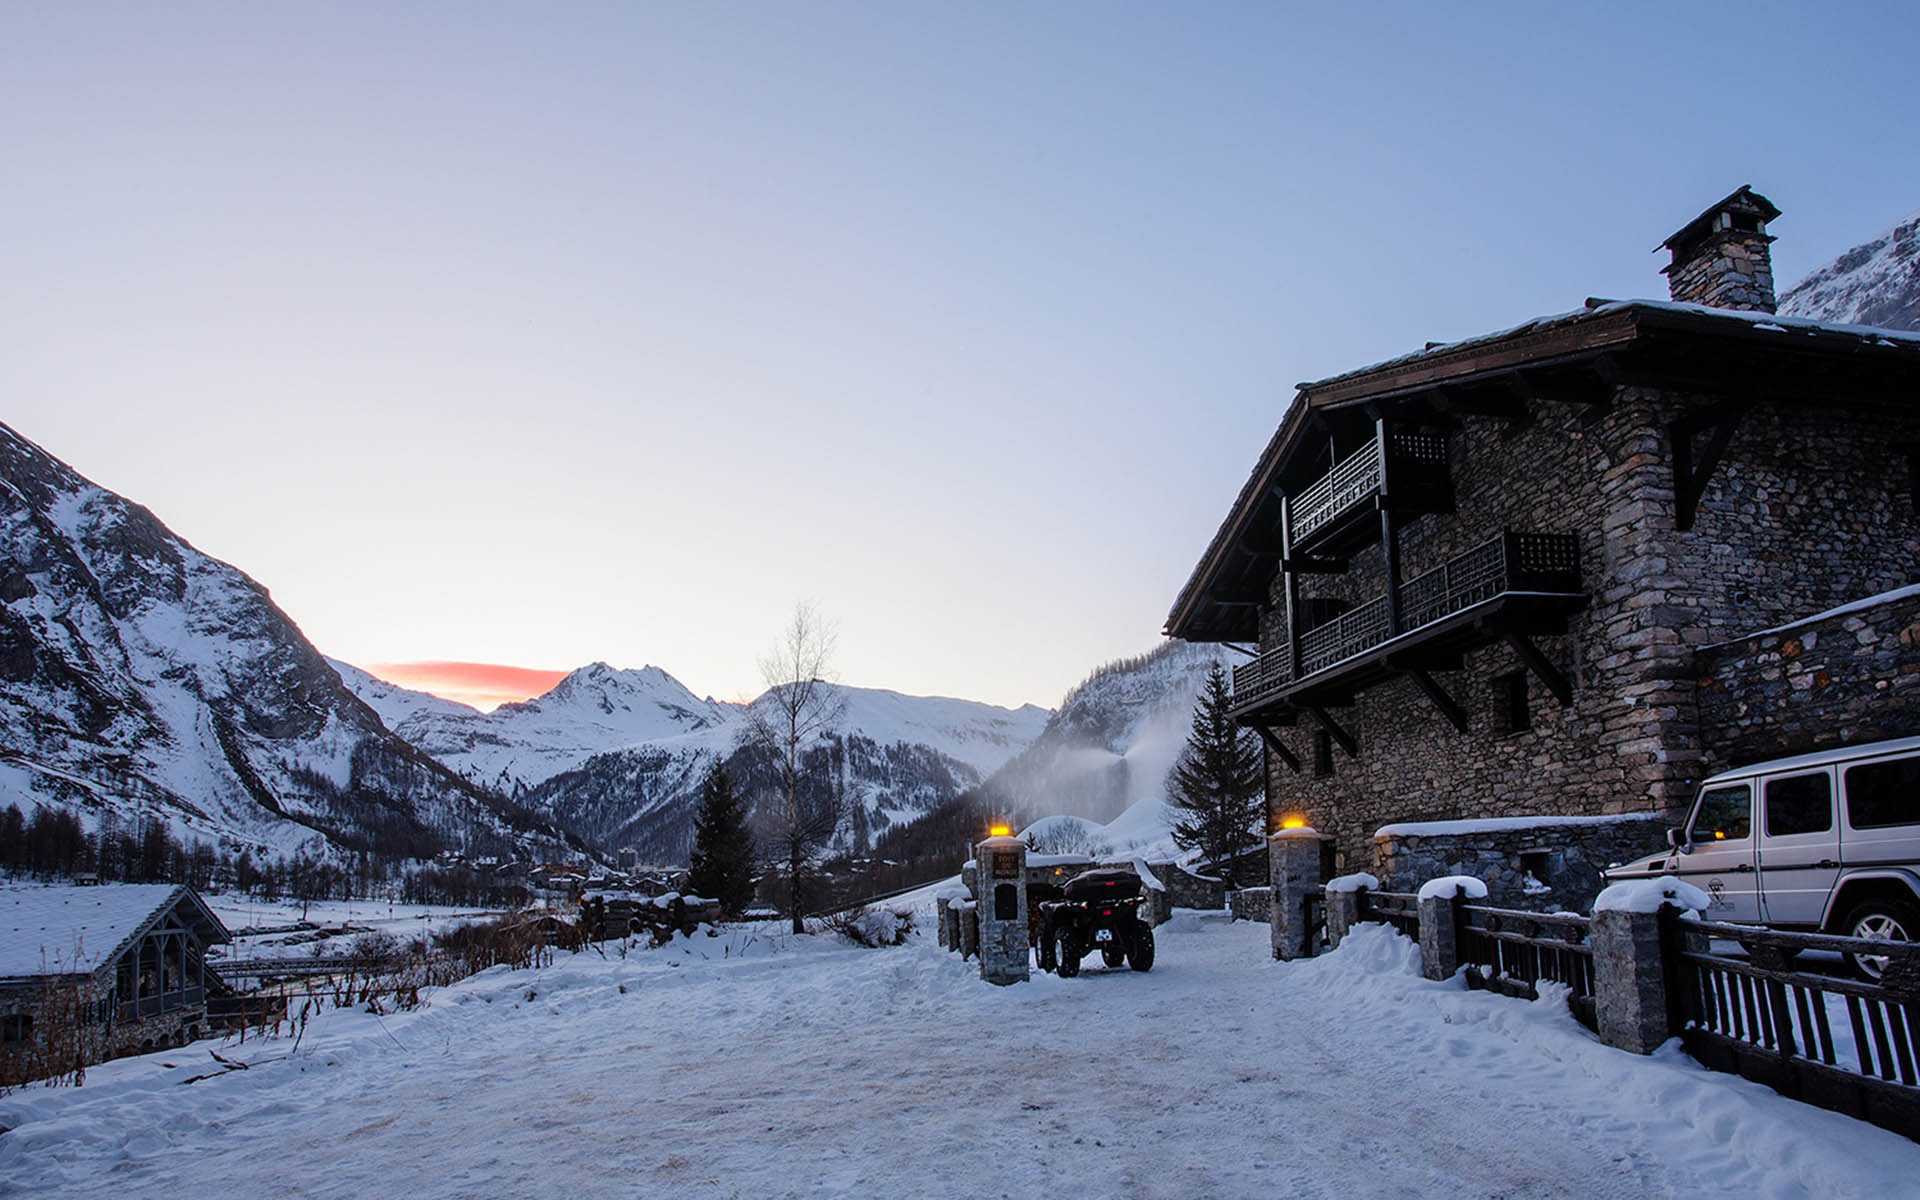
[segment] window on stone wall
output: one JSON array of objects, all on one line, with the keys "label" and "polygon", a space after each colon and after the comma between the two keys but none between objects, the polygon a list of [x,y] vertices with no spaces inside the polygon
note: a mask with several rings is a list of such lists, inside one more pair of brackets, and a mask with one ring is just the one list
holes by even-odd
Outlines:
[{"label": "window on stone wall", "polygon": [[1313,761],[1313,772],[1316,777],[1332,776],[1334,771],[1331,733],[1325,729],[1318,729],[1314,738]]},{"label": "window on stone wall", "polygon": [[0,1043],[12,1044],[26,1041],[30,1039],[33,1022],[30,1014],[8,1014],[0,1018]]},{"label": "window on stone wall", "polygon": [[1505,734],[1524,732],[1532,727],[1529,703],[1527,674],[1522,670],[1495,676],[1492,681],[1494,706],[1493,723],[1495,732]]}]

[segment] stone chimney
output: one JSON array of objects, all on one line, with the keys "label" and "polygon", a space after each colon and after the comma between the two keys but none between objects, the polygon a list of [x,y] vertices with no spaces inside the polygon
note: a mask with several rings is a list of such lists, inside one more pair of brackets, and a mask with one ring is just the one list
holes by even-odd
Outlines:
[{"label": "stone chimney", "polygon": [[1670,294],[1673,301],[1736,310],[1776,312],[1776,298],[1768,246],[1774,239],[1766,233],[1767,222],[1779,217],[1780,211],[1765,198],[1744,186],[1699,215],[1662,244],[1672,252],[1672,263],[1662,270],[1669,278]]}]

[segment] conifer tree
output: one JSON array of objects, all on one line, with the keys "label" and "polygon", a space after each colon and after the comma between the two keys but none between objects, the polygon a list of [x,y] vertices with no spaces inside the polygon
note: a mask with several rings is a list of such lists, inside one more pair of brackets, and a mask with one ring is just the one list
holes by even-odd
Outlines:
[{"label": "conifer tree", "polygon": [[1204,862],[1215,867],[1258,845],[1265,826],[1264,785],[1259,751],[1253,734],[1236,726],[1229,715],[1231,700],[1224,668],[1216,662],[1209,673],[1186,745],[1170,777],[1170,800],[1177,813],[1172,837],[1181,848],[1200,851]]},{"label": "conifer tree", "polygon": [[724,913],[732,918],[744,911],[754,898],[755,845],[748,829],[745,806],[735,794],[723,763],[716,762],[703,787],[701,805],[696,821],[688,888],[697,895],[718,900]]}]

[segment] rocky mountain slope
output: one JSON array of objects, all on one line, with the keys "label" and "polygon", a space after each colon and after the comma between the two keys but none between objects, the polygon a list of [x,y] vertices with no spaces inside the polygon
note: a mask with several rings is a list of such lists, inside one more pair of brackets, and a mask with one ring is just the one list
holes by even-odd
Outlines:
[{"label": "rocky mountain slope", "polygon": [[1780,314],[1824,321],[1920,332],[1920,212],[1916,212],[1878,237],[1852,249],[1795,284],[1780,297]]},{"label": "rocky mountain slope", "polygon": [[0,424],[0,804],[65,806],[87,821],[161,819],[181,838],[273,854],[370,849],[401,855],[431,854],[445,845],[551,847],[551,827],[451,772],[395,735],[351,692],[260,585],[233,567],[197,552],[145,509],[88,481],[33,443]]},{"label": "rocky mountain slope", "polygon": [[[701,785],[715,761],[726,761],[749,797],[763,780],[764,768],[747,746],[746,707],[701,700],[660,667],[620,671],[600,662],[573,672],[539,698],[485,713],[387,684],[347,664],[335,664],[348,684],[410,740],[468,778],[513,789],[523,803],[607,851],[631,847],[653,861],[684,862]],[[809,750],[848,802],[840,838],[843,849],[860,852],[879,831],[923,813],[973,787],[1034,740],[1051,714],[1030,704],[1016,711],[966,700],[908,696],[888,690],[835,686],[845,710],[835,732]]]}]

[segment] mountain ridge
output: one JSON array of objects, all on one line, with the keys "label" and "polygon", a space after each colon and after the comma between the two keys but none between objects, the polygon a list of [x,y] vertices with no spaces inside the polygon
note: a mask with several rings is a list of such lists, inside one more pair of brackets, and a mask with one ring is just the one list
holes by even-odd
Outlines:
[{"label": "mountain ridge", "polygon": [[94,821],[162,821],[180,837],[269,853],[339,853],[380,848],[404,854],[431,853],[453,841],[509,845],[561,845],[557,830],[450,772],[389,731],[374,711],[350,692],[259,582],[190,546],[144,507],[92,482],[12,428],[0,424],[0,801],[74,808]]}]

